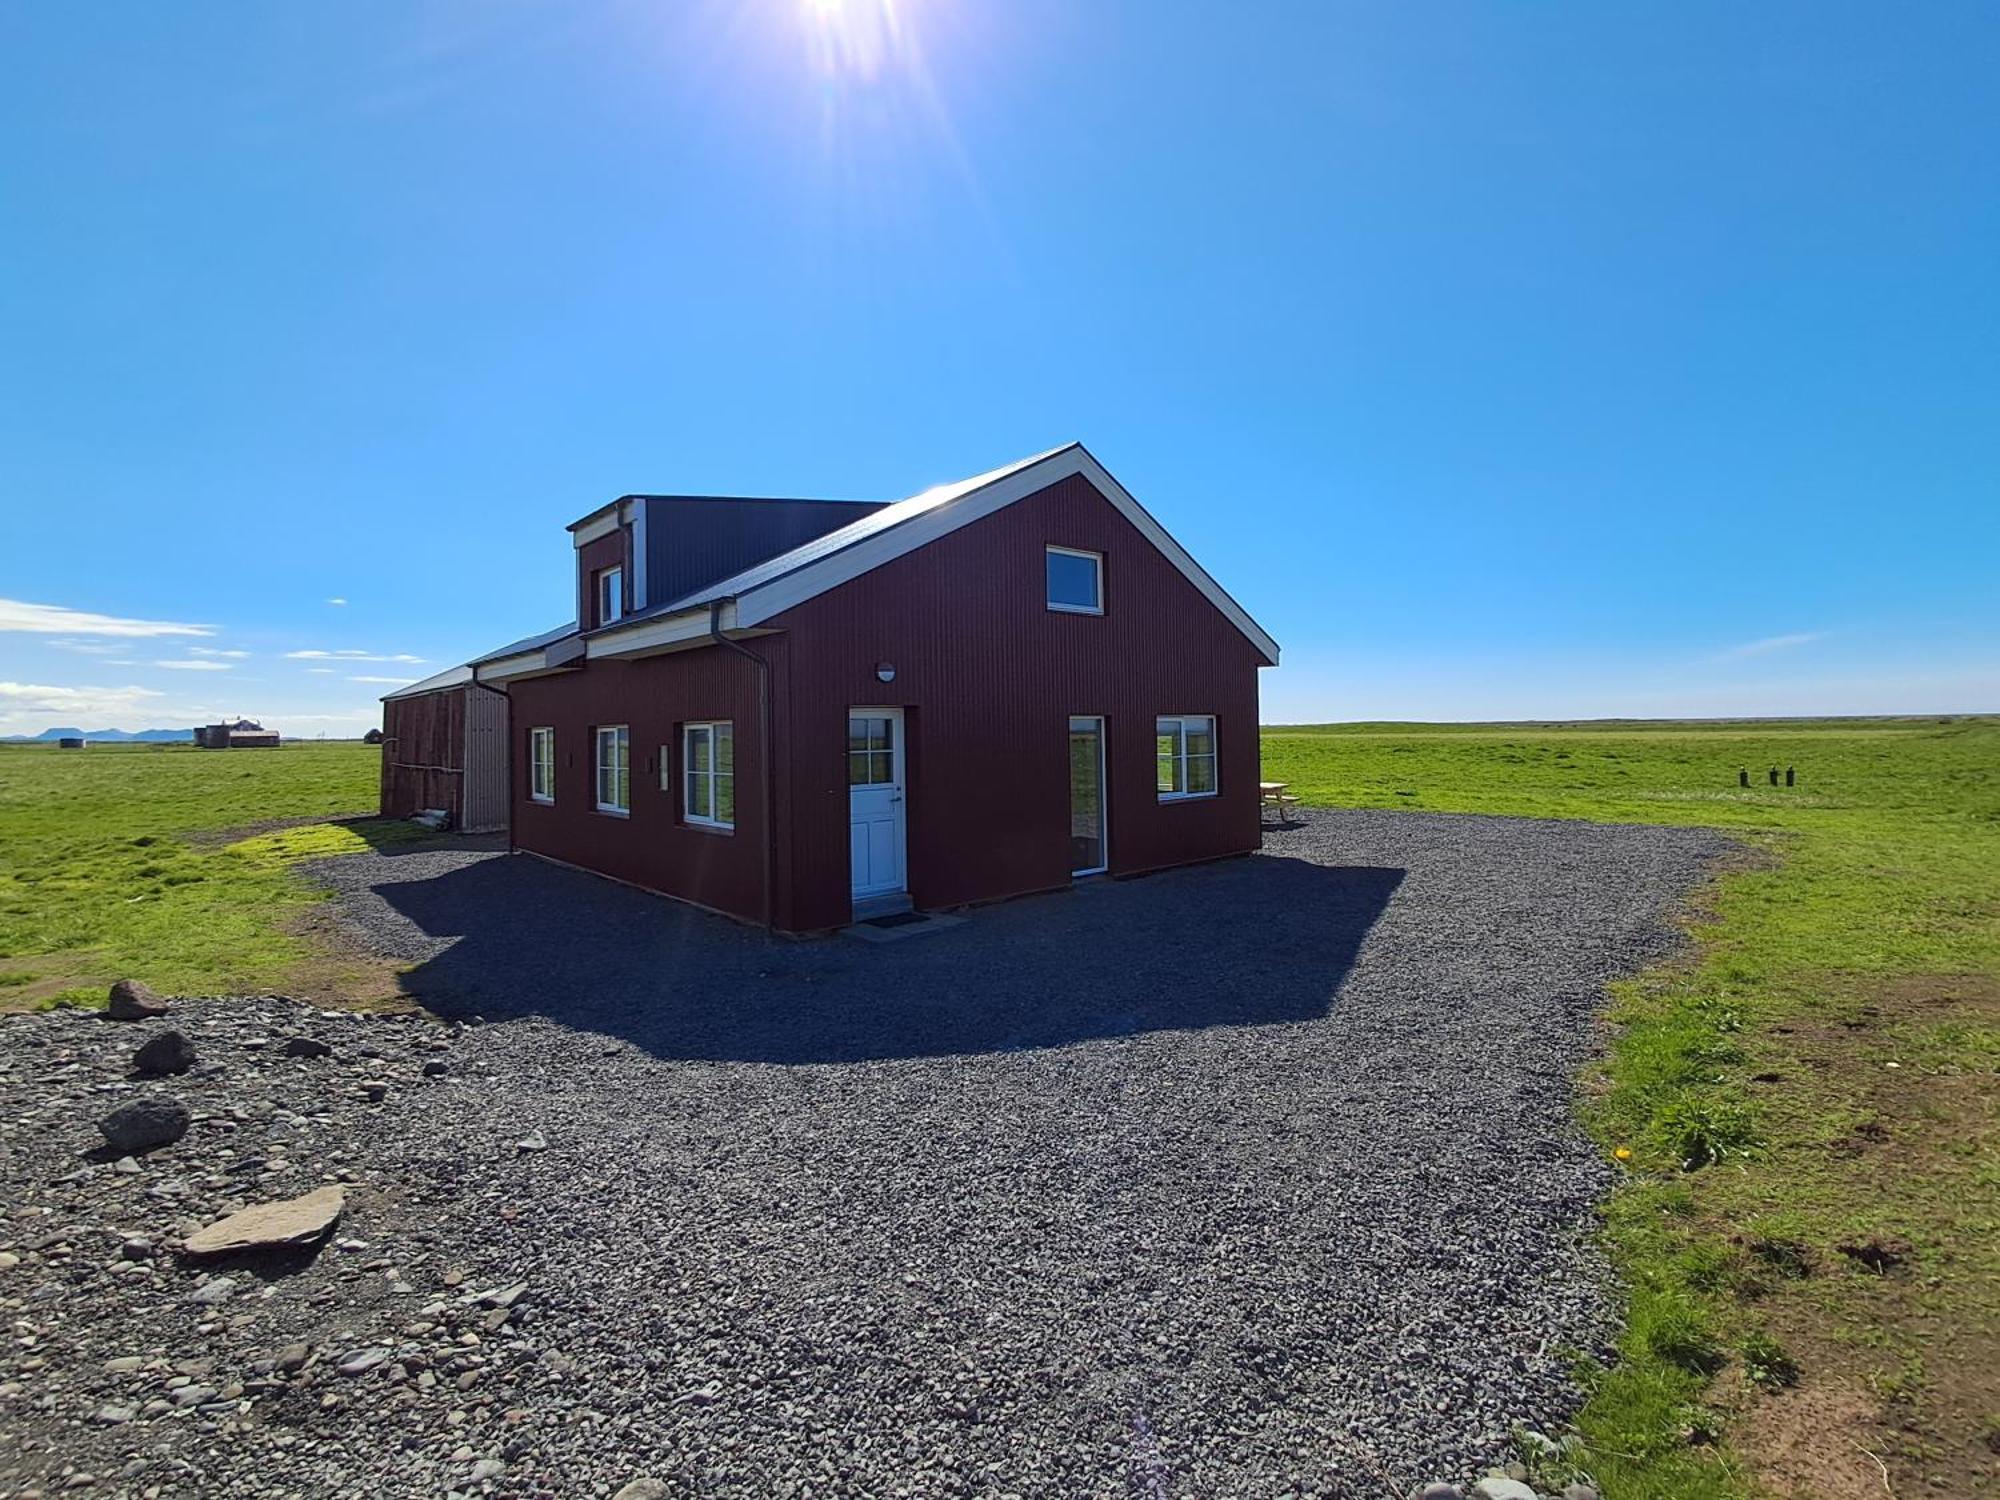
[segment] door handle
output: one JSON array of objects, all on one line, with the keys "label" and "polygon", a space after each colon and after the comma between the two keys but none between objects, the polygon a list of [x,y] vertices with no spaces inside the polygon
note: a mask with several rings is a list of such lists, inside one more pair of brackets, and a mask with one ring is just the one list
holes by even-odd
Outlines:
[{"label": "door handle", "polygon": [[893,794],[889,800],[893,803],[899,803],[904,800],[902,794]]}]

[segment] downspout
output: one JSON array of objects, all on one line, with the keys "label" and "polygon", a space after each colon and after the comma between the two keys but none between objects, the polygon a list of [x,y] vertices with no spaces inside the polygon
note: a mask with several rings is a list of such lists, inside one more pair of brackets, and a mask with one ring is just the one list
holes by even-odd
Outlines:
[{"label": "downspout", "polygon": [[764,805],[765,837],[763,851],[763,925],[768,937],[774,933],[774,877],[777,834],[776,769],[772,753],[770,667],[768,659],[726,636],[720,626],[721,600],[710,603],[709,634],[713,642],[750,661],[757,668],[759,691],[759,744],[764,783]]},{"label": "downspout", "polygon": [[[511,694],[482,681],[478,675],[478,667],[475,663],[471,669],[470,685],[501,697],[505,705],[503,743],[508,760],[505,799],[509,854],[516,851],[513,814],[514,782],[512,723],[511,716]],[[470,781],[470,723],[468,720],[467,768],[466,779]]]}]

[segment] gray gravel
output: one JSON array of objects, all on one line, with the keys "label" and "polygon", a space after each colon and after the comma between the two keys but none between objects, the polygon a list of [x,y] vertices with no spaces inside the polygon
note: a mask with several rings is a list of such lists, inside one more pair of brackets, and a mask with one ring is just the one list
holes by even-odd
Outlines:
[{"label": "gray gravel", "polygon": [[[1671,950],[1665,916],[1726,845],[1704,832],[1411,814],[1331,813],[1271,836],[1264,856],[981,909],[953,930],[889,945],[782,941],[530,858],[443,849],[325,861],[343,918],[378,949],[418,963],[410,981],[441,1015],[486,1017],[478,1026],[324,1016],[269,999],[177,1007],[203,1066],[162,1086],[196,1107],[190,1135],[126,1170],[88,1160],[134,1044],[160,1023],[35,1016],[0,1024],[0,1199],[0,1307],[38,1330],[0,1352],[0,1483],[61,1485],[66,1469],[161,1493],[610,1493],[644,1475],[680,1495],[1256,1496],[1408,1494],[1429,1479],[1468,1481],[1507,1456],[1510,1425],[1558,1430],[1576,1402],[1566,1361],[1607,1339],[1607,1276],[1587,1237],[1608,1173],[1573,1125],[1569,1100],[1606,982]],[[120,1260],[134,1234],[161,1245],[209,1215],[344,1173],[355,1182],[336,1245],[274,1269]],[[292,1033],[327,1039],[331,1058],[282,1056]],[[239,1283],[212,1306],[187,1299],[222,1275]]]}]

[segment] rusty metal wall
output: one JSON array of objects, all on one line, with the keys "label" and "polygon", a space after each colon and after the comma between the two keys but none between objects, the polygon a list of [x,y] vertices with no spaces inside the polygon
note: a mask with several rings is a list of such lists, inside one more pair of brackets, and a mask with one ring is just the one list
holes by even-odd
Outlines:
[{"label": "rusty metal wall", "polygon": [[384,702],[380,814],[386,817],[408,817],[424,809],[441,808],[450,813],[455,827],[462,823],[466,733],[466,696],[471,689],[460,687]]}]

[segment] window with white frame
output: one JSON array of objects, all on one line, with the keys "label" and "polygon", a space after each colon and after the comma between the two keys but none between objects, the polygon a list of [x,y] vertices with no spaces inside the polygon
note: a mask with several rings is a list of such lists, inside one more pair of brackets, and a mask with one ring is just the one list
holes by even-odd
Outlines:
[{"label": "window with white frame", "polygon": [[555,799],[554,756],[554,731],[552,727],[534,727],[529,732],[530,794],[532,800],[542,803],[553,803]]},{"label": "window with white frame", "polygon": [[[688,723],[683,726],[682,757],[683,817],[688,823],[720,829],[734,829],[733,728],[730,721]],[[663,755],[663,780],[666,761]]]},{"label": "window with white frame", "polygon": [[600,571],[597,576],[598,625],[601,627],[615,622],[623,616],[623,599],[622,567],[614,566]]},{"label": "window with white frame", "polygon": [[629,813],[629,730],[627,726],[607,726],[596,729],[596,806],[598,811],[623,815]]},{"label": "window with white frame", "polygon": [[1160,801],[1212,796],[1217,792],[1215,720],[1211,715],[1159,716],[1156,726],[1157,744],[1157,787]]},{"label": "window with white frame", "polygon": [[1050,545],[1045,548],[1046,566],[1046,605],[1052,611],[1096,614],[1103,614],[1103,554]]}]

